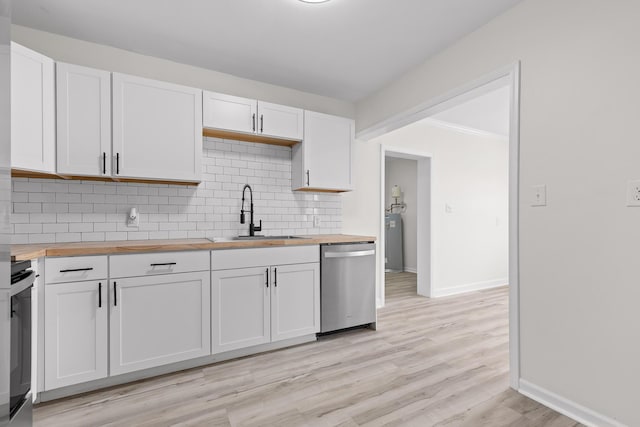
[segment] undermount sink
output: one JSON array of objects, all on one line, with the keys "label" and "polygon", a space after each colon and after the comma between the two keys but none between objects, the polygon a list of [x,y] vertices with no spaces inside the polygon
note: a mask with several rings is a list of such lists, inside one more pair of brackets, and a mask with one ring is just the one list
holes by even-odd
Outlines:
[{"label": "undermount sink", "polygon": [[243,241],[248,240],[280,240],[303,239],[309,239],[309,237],[287,235],[273,236],[258,235],[254,236],[239,236],[207,239],[213,242]]}]

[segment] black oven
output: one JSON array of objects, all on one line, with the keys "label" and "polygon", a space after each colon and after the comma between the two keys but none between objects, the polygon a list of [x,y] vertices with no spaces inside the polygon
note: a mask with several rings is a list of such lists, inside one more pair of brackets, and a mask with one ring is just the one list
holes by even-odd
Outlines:
[{"label": "black oven", "polygon": [[11,297],[10,370],[10,410],[12,418],[19,411],[26,399],[31,389],[31,346],[32,342],[31,331],[32,308],[31,293],[35,275],[30,269],[31,265],[30,261],[12,262],[11,275],[11,288],[10,293]]}]

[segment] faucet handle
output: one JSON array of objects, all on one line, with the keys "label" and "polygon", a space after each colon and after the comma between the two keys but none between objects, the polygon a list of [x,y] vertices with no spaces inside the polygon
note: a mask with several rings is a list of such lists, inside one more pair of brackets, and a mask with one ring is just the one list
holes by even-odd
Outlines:
[{"label": "faucet handle", "polygon": [[262,231],[262,220],[259,220],[259,224],[258,226],[254,226],[254,231]]}]

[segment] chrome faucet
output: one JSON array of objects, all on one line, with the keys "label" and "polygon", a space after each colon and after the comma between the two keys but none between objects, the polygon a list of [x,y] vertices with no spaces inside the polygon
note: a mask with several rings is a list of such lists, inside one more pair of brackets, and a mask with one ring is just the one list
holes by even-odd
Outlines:
[{"label": "chrome faucet", "polygon": [[[260,219],[260,225],[255,227],[254,220],[254,211],[252,190],[249,184],[245,184],[242,195],[242,203],[240,217],[240,223],[245,225],[245,213],[248,212],[250,213],[249,236],[255,236],[255,231],[262,231],[262,222]],[[250,208],[248,211],[244,209],[245,199],[245,192],[248,187],[250,194]]]}]

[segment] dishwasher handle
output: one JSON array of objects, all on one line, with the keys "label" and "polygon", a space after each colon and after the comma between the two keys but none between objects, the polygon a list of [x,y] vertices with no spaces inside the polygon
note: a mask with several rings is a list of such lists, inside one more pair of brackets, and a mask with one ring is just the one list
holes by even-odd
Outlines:
[{"label": "dishwasher handle", "polygon": [[358,251],[340,252],[325,252],[325,258],[340,258],[359,257],[366,256],[375,255],[375,250],[371,249],[371,250]]}]

